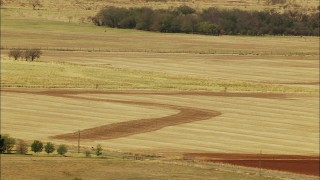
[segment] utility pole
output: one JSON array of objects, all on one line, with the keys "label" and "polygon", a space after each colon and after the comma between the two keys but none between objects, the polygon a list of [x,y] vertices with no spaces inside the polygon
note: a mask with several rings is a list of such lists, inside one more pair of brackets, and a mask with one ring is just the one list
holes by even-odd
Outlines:
[{"label": "utility pole", "polygon": [[80,130],[78,130],[78,153],[80,153]]}]

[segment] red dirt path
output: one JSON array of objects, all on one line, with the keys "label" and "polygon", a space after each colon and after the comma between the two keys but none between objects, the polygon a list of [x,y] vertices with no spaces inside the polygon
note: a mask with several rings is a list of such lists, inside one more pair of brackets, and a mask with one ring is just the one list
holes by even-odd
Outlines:
[{"label": "red dirt path", "polygon": [[[189,91],[185,92],[161,91],[142,91],[132,90],[128,91],[96,90],[74,89],[38,89],[16,88],[6,88],[0,90],[4,92],[21,93],[28,93],[40,95],[53,96],[76,99],[91,101],[113,102],[115,103],[132,104],[146,106],[151,106],[168,108],[177,110],[180,112],[174,115],[158,118],[142,119],[104,125],[87,129],[80,131],[81,139],[113,139],[143,133],[154,131],[170,126],[174,126],[195,121],[206,120],[221,115],[221,112],[210,110],[205,109],[188,107],[157,103],[147,102],[131,101],[108,99],[75,96],[81,94],[124,94],[122,95],[133,94],[158,95],[188,95],[211,96],[238,97],[270,98],[286,98],[286,94],[266,93],[240,93],[218,92],[193,92]],[[73,132],[65,134],[53,136],[52,138],[70,140],[76,140],[78,137],[78,132]]]},{"label": "red dirt path", "polygon": [[274,170],[291,172],[301,174],[316,176],[320,176],[320,166],[319,156],[311,156],[289,155],[281,155],[261,154],[263,155],[257,154],[225,154],[219,153],[221,154],[209,153],[187,153],[183,155],[185,159],[202,160],[210,162],[214,162],[223,163],[241,166],[251,167]]}]

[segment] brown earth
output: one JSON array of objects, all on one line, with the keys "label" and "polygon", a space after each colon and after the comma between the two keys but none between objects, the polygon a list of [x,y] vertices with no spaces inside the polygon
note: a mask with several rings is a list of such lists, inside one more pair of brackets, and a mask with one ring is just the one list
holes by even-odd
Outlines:
[{"label": "brown earth", "polygon": [[184,159],[202,160],[210,162],[214,162],[230,164],[234,165],[250,167],[283,171],[291,172],[301,174],[316,176],[320,176],[320,162],[319,156],[311,156],[291,155],[287,155],[259,154],[235,154],[213,153],[184,153]]}]

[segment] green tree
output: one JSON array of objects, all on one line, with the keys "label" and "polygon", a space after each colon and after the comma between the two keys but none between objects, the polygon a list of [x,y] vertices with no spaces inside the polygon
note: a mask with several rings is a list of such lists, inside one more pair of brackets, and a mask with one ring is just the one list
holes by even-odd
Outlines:
[{"label": "green tree", "polygon": [[45,148],[45,152],[49,154],[54,152],[55,150],[54,144],[50,143],[52,142],[47,142],[44,148]]},{"label": "green tree", "polygon": [[99,144],[98,144],[95,150],[95,154],[98,156],[102,155],[102,150],[103,150],[101,145]]},{"label": "green tree", "polygon": [[31,150],[36,153],[41,152],[43,149],[43,143],[42,142],[38,140],[34,140],[34,141],[31,145]]},{"label": "green tree", "polygon": [[16,153],[23,154],[27,154],[28,152],[28,146],[26,142],[22,140],[19,140],[17,145],[16,146]]},{"label": "green tree", "polygon": [[195,9],[192,8],[186,5],[183,5],[179,6],[177,9],[176,7],[176,11],[180,14],[187,15],[188,14],[192,14],[196,12]]},{"label": "green tree", "polygon": [[68,151],[67,146],[62,144],[61,146],[60,144],[57,150],[58,154],[63,155],[65,155]]},{"label": "green tree", "polygon": [[197,24],[197,30],[202,33],[205,34],[216,34],[215,28],[216,30],[216,28],[214,24],[207,22],[201,22]]},{"label": "green tree", "polygon": [[12,150],[16,142],[14,138],[12,138],[8,135],[5,135],[1,136],[0,134],[0,153],[5,153],[3,152],[11,153]]},{"label": "green tree", "polygon": [[4,138],[2,138],[1,134],[0,137],[0,153],[3,153],[4,151]]}]

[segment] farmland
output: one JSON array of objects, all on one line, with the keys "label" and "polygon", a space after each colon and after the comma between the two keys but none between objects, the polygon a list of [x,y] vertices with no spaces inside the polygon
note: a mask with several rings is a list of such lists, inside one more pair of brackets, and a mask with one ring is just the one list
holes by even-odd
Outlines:
[{"label": "farmland", "polygon": [[[106,152],[159,154],[167,160],[180,159],[186,154],[191,153],[199,154],[195,159],[202,157],[202,153],[209,154],[207,160],[213,161],[210,154],[220,153],[253,154],[288,155],[310,156],[314,158],[319,157],[319,37],[261,36],[257,37],[243,36],[213,36],[148,32],[133,30],[99,27],[72,18],[69,23],[66,12],[71,8],[68,4],[59,12],[54,8],[47,8],[56,6],[43,0],[45,9],[33,10],[29,7],[21,7],[18,1],[14,1],[1,11],[1,133],[25,140],[29,143],[36,139],[66,144],[72,147],[77,146],[77,131],[81,131],[81,146],[83,150],[101,144]],[[117,178],[119,174],[123,175],[122,179],[160,177],[165,180],[171,177],[190,179],[205,179],[214,176],[218,179],[257,179],[257,176],[199,168],[176,165],[167,166],[157,162],[143,162],[93,159],[59,158],[34,157],[45,160],[36,166],[42,170],[35,177],[50,177],[46,166],[59,163],[65,164],[58,167],[59,173],[52,178],[89,178],[93,176],[97,179],[106,176],[98,168],[113,169],[106,173],[117,172],[109,178]],[[35,62],[9,59],[7,53],[13,48],[40,48],[44,54]],[[5,166],[1,167],[1,175],[14,180],[12,167],[35,166],[24,157],[4,156]],[[79,5],[69,13],[84,12],[83,16],[93,15],[94,10],[82,11]],[[91,162],[94,167],[89,172],[80,172]],[[262,8],[250,1],[246,1],[251,9]],[[148,172],[136,173],[141,169],[150,168],[156,175]],[[119,170],[124,164],[130,171],[125,173]],[[209,6],[209,2],[199,0],[200,6]],[[222,8],[228,4],[216,1]],[[53,14],[61,13],[61,19]],[[81,161],[80,165],[68,166]],[[317,171],[308,174],[317,176]],[[154,6],[162,3],[150,2]],[[129,2],[121,1],[123,6]]]},{"label": "farmland", "polygon": [[[260,177],[255,175],[246,175],[238,173],[228,172],[223,172],[206,168],[192,167],[186,165],[182,166],[181,165],[153,162],[136,162],[127,160],[123,161],[116,159],[107,160],[103,159],[70,158],[44,157],[33,157],[31,162],[29,157],[15,157],[5,156],[1,158],[3,163],[1,176],[7,179],[24,179],[28,180],[35,179],[42,179],[50,174],[50,179],[107,179],[148,179],[155,178],[163,180],[172,178],[179,179],[206,179],[214,177],[216,179],[262,180],[271,179],[277,179],[275,178]],[[54,168],[55,172],[54,174],[48,167]],[[27,170],[27,166],[33,166],[34,168]],[[14,166],[14,170],[10,168]]]}]

